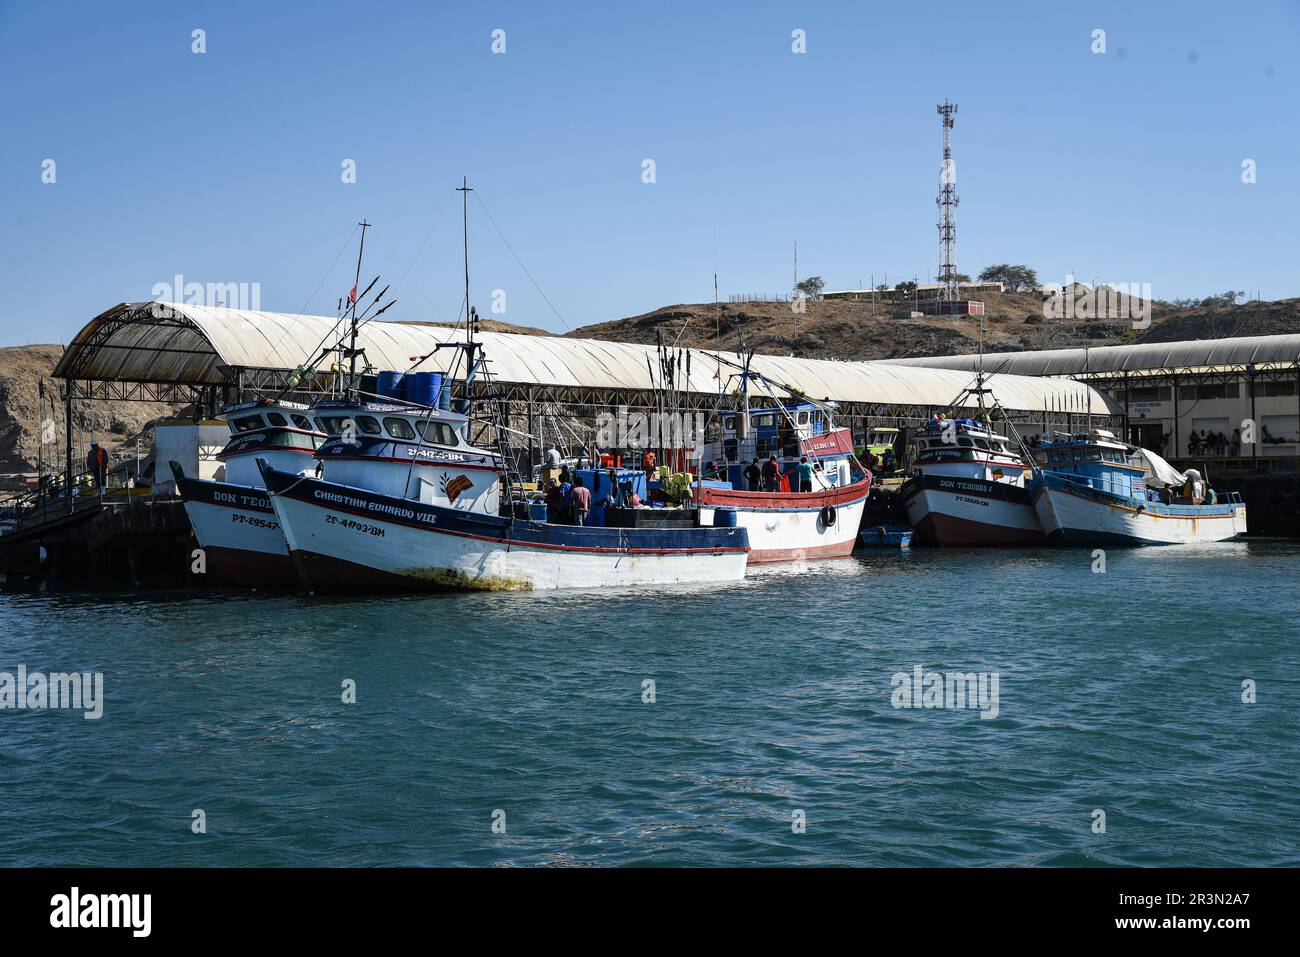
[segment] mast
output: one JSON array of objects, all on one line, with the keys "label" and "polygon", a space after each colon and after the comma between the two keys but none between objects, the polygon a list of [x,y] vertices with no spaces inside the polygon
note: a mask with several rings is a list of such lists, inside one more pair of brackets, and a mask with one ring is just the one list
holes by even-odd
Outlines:
[{"label": "mast", "polygon": [[357,305],[360,273],[364,248],[365,233],[371,224],[363,217],[362,221],[358,224],[362,229],[354,284],[350,294],[351,318],[349,357],[349,390],[355,390],[356,360],[356,349],[358,325],[357,320]]},{"label": "mast", "polygon": [[467,177],[463,177],[463,185],[456,190],[462,192],[463,204],[463,232],[464,266],[465,299],[467,338],[469,342],[473,343],[474,333],[470,310],[470,285],[468,251],[468,236],[467,203],[468,193],[474,189],[468,186]]}]

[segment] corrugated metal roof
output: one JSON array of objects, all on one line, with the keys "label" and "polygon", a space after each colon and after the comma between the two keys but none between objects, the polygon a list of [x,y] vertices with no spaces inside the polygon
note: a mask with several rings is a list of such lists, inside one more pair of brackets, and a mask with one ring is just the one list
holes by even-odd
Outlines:
[{"label": "corrugated metal roof", "polygon": [[[335,318],[271,313],[183,304],[141,302],[123,303],[94,318],[74,339],[53,374],[84,379],[220,384],[228,380],[223,368],[287,369],[315,357],[322,346],[338,339]],[[478,336],[496,381],[547,386],[649,390],[659,386],[650,368],[659,369],[655,346],[597,340],[484,332]],[[846,402],[944,407],[972,382],[969,372],[911,368],[877,362],[851,362],[761,355],[753,358],[751,369],[814,397]],[[1043,411],[1087,407],[1090,392],[1094,411],[1119,413],[1123,410],[1102,392],[1073,381],[999,375],[989,381],[995,399],[1008,410]],[[463,333],[455,328],[398,322],[371,322],[360,327],[357,344],[376,369],[409,370],[412,358],[430,352],[436,343],[463,340]],[[679,374],[679,387],[715,395],[734,370],[720,364],[710,352],[684,349],[691,354],[689,385]],[[420,370],[451,372],[459,353],[447,349],[422,362]],[[719,353],[725,360],[740,361],[735,353]]]},{"label": "corrugated metal roof", "polygon": [[[1210,340],[1197,340],[1113,346],[983,354],[984,368],[988,371],[1034,376],[1046,376],[1135,372],[1169,369],[1186,370],[1241,368],[1249,364],[1290,366],[1300,360],[1300,335],[1276,335]],[[965,355],[879,360],[892,365],[974,371],[979,361],[978,355]]]}]

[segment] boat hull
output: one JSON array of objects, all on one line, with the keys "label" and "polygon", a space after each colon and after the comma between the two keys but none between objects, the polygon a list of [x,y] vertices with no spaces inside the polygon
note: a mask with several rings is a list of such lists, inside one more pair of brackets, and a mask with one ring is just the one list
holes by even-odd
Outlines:
[{"label": "boat hull", "polygon": [[290,559],[283,533],[265,490],[253,487],[177,476],[177,485],[198,544],[203,553],[204,574],[221,583],[255,587],[298,587],[299,579]]},{"label": "boat hull", "polygon": [[949,546],[979,546],[1002,545],[1031,546],[1045,544],[1046,537],[1027,488],[1022,486],[982,479],[953,477],[940,475],[922,475],[910,479],[900,491],[908,520],[915,530],[915,539],[918,544]]},{"label": "boat hull", "polygon": [[[697,489],[702,524],[713,524],[718,507],[735,510],[737,526],[747,529],[750,545],[750,563],[758,563],[846,557],[853,552],[871,483],[864,480],[840,489],[807,493],[767,493],[705,488]],[[834,511],[832,523],[826,524],[826,508]]]},{"label": "boat hull", "polygon": [[1239,504],[1207,506],[1164,506],[1153,504],[1139,508],[1100,493],[1039,486],[1035,491],[1034,504],[1050,541],[1057,544],[1086,545],[1119,545],[1123,546],[1206,543],[1229,540],[1246,533],[1246,507]]},{"label": "boat hull", "polygon": [[305,587],[321,591],[370,591],[525,590],[738,581],[744,576],[749,551],[746,531],[736,528],[629,529],[563,526],[500,517],[380,495],[369,491],[264,469],[263,473],[295,567]]}]

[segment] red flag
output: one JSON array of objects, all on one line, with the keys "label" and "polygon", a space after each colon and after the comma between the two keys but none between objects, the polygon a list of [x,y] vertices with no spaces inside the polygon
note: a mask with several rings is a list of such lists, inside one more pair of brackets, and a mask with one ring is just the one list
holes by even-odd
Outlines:
[{"label": "red flag", "polygon": [[354,285],[350,291],[348,298],[349,303],[355,303],[357,294],[357,285]]}]

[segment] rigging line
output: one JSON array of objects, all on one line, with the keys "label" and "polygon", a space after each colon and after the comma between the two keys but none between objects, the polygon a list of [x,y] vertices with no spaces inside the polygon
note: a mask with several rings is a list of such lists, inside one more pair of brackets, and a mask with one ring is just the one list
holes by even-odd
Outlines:
[{"label": "rigging line", "polygon": [[481,199],[477,190],[473,195],[504,244],[533,286],[562,324],[567,332],[573,331],[541,288],[523,263],[506,238]]},{"label": "rigging line", "polygon": [[405,278],[421,255],[429,240],[444,217],[451,204],[454,197],[449,196],[446,203],[428,232],[411,261],[403,272],[397,283],[397,287],[400,287]]},{"label": "rigging line", "polygon": [[[417,281],[413,278],[410,280],[422,297],[433,311],[444,324],[446,323],[445,317],[424,291]],[[407,272],[403,274],[403,279],[407,278],[411,267],[408,265]],[[371,240],[372,246],[378,246],[372,235]],[[398,281],[400,286],[401,280]]]},{"label": "rigging line", "polygon": [[[321,278],[314,290],[297,313],[303,315],[325,282],[332,273],[343,253],[349,246],[359,227],[355,226],[346,241],[340,248],[333,261]],[[289,330],[284,330],[272,349],[273,353],[278,353],[280,346],[289,334]],[[313,349],[311,355],[314,356],[316,350]],[[323,346],[324,338],[321,343]],[[329,337],[328,333],[325,338]]]}]

